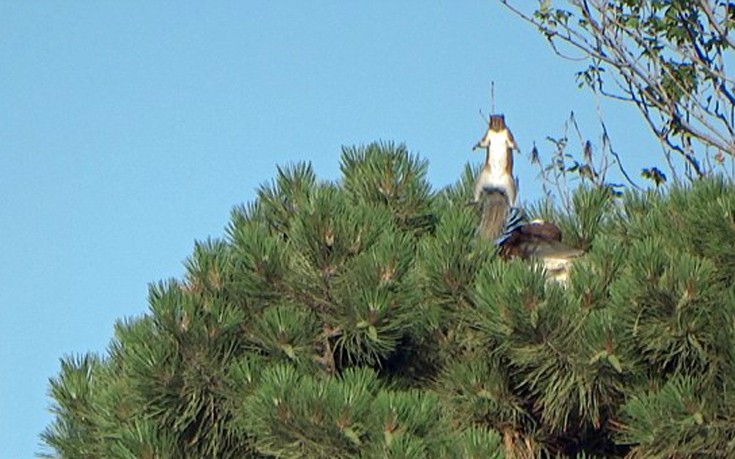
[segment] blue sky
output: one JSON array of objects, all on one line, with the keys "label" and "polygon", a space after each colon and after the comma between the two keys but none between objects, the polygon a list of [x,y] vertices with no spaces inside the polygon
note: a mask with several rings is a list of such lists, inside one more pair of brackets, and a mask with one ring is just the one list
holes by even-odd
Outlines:
[{"label": "blue sky", "polygon": [[[525,159],[535,140],[542,153],[550,151],[546,135],[559,135],[570,112],[574,110],[585,134],[599,144],[595,99],[577,87],[573,76],[578,65],[555,57],[543,38],[495,1],[285,1],[271,2],[16,2],[0,1],[0,250],[0,458],[25,458],[42,450],[37,436],[51,420],[46,382],[57,373],[62,355],[105,351],[115,319],[146,312],[147,283],[183,275],[182,263],[197,240],[221,236],[232,206],[252,200],[257,186],[273,178],[277,165],[310,160],[321,179],[338,178],[340,147],[383,139],[406,143],[409,149],[430,161],[429,179],[437,189],[456,180],[466,162],[481,160],[470,149],[485,131],[479,110],[489,113],[489,81],[496,82],[496,111],[505,113],[524,156],[516,160],[522,200],[534,201],[541,194],[536,175]],[[633,168],[659,160],[659,150],[632,107],[607,102],[602,106],[614,144]]]}]

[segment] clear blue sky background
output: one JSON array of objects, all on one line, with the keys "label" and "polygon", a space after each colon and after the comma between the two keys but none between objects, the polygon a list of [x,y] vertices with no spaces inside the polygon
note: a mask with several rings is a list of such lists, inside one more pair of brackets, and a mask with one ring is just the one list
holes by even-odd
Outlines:
[{"label": "clear blue sky background", "polygon": [[[595,102],[588,92],[577,89],[573,74],[577,65],[555,57],[543,38],[493,0],[428,1],[120,2],[27,2],[6,0],[0,3],[0,347],[0,458],[27,458],[42,450],[37,436],[50,421],[47,380],[58,372],[60,357],[73,353],[104,352],[116,318],[145,313],[148,282],[182,275],[182,264],[197,239],[222,236],[232,206],[253,199],[256,187],[273,177],[277,165],[303,160],[311,161],[321,178],[338,179],[340,147],[382,139],[403,142],[430,162],[429,178],[437,189],[456,180],[466,161],[480,161],[470,150],[485,130],[478,109],[489,112],[489,81],[496,81],[496,111],[504,112],[524,154],[517,162],[523,200],[533,201],[541,195],[535,174],[525,159],[535,140],[543,153],[551,149],[544,137],[559,134],[570,111],[574,110],[587,137],[599,144]],[[638,155],[657,155],[658,149],[631,106],[604,104],[604,113],[615,145],[635,169],[642,162]]]}]

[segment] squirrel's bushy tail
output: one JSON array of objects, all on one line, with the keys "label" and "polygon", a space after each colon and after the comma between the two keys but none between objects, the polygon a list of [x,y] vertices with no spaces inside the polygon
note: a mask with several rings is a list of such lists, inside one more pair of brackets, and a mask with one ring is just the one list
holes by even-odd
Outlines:
[{"label": "squirrel's bushy tail", "polygon": [[484,190],[480,198],[481,214],[481,220],[478,229],[478,235],[485,240],[496,242],[506,231],[509,214],[511,210],[507,195],[503,192],[499,190]]}]

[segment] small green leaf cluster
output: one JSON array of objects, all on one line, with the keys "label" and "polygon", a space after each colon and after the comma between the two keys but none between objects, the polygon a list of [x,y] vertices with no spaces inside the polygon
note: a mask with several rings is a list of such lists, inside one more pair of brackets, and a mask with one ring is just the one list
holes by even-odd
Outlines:
[{"label": "small green leaf cluster", "polygon": [[500,261],[492,245],[476,238],[477,210],[469,205],[473,172],[470,167],[456,185],[434,192],[426,180],[427,163],[398,145],[378,143],[342,151],[342,180],[320,183],[307,163],[279,169],[276,179],[260,188],[255,202],[234,209],[224,237],[196,243],[182,279],[152,284],[147,315],[118,321],[108,354],[66,357],[50,388],[55,419],[41,436],[56,458],[238,458],[242,457],[385,458],[619,457],[726,456],[734,454],[735,401],[730,383],[735,375],[735,187],[714,179],[664,191],[617,195],[602,187],[577,190],[569,214],[546,205],[540,211],[561,224],[568,242],[589,250],[576,264],[567,287],[546,281],[542,268],[530,261]]}]

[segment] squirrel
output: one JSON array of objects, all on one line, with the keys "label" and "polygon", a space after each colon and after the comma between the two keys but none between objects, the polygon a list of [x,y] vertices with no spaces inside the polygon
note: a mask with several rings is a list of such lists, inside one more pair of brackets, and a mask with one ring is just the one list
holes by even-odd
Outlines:
[{"label": "squirrel", "polygon": [[484,239],[493,241],[498,248],[499,255],[505,259],[519,257],[525,259],[535,258],[542,261],[550,277],[562,282],[566,282],[570,265],[573,259],[583,254],[582,250],[572,248],[561,242],[562,236],[560,229],[554,223],[536,220],[528,223],[522,209],[515,206],[517,195],[517,181],[513,175],[513,150],[517,148],[513,135],[505,122],[504,115],[491,115],[487,132],[473,149],[485,148],[487,153],[484,166],[476,178],[472,203],[480,205],[481,220],[478,229],[478,235]]},{"label": "squirrel", "polygon": [[513,135],[506,124],[504,115],[490,115],[488,128],[482,139],[473,147],[473,151],[480,148],[486,149],[486,156],[485,163],[475,182],[474,191],[474,201],[478,202],[484,190],[496,189],[500,192],[505,193],[509,205],[514,207],[517,193],[517,183],[513,175],[513,150],[517,148]]},{"label": "squirrel", "polygon": [[488,128],[482,139],[473,147],[473,151],[483,147],[486,151],[485,162],[475,181],[472,203],[481,206],[481,221],[479,229],[480,235],[489,240],[494,240],[500,237],[506,226],[509,210],[515,205],[517,194],[517,183],[513,175],[513,150],[516,144],[512,133],[506,124],[504,115],[491,115],[488,122]]}]

